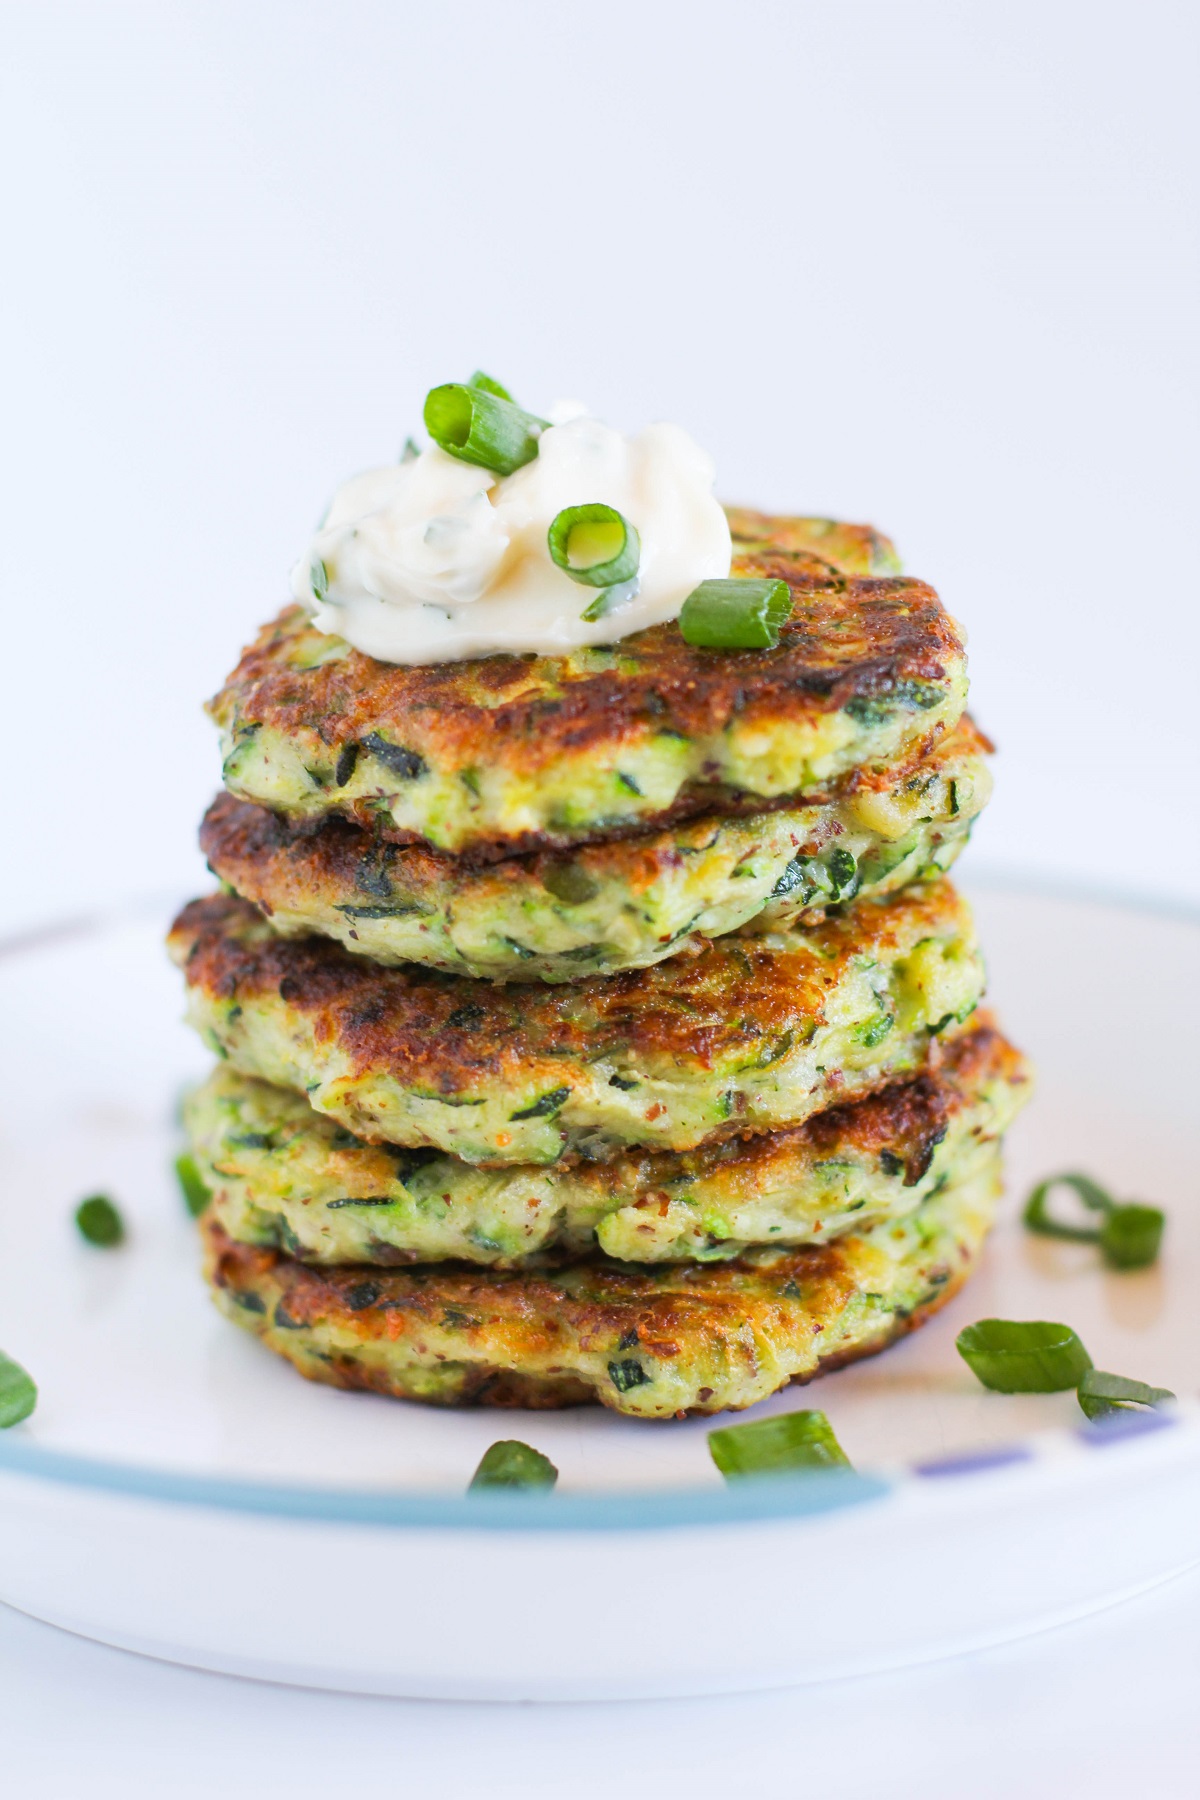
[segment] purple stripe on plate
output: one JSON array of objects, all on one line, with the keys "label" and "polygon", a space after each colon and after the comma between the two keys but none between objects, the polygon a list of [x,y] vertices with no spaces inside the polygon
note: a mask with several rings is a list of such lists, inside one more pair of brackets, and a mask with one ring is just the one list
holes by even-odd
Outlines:
[{"label": "purple stripe on plate", "polygon": [[1173,1427],[1177,1421],[1173,1414],[1159,1411],[1137,1412],[1125,1409],[1076,1429],[1075,1435],[1080,1441],[1092,1448],[1103,1448],[1114,1442],[1152,1433]]},{"label": "purple stripe on plate", "polygon": [[921,1477],[953,1476],[978,1472],[1033,1460],[1033,1451],[1025,1445],[1011,1445],[960,1454],[913,1465],[912,1472]]}]

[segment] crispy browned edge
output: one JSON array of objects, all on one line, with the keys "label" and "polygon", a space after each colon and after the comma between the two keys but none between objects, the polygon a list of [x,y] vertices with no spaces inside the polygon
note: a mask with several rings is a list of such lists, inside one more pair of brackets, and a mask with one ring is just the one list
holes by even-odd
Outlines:
[{"label": "crispy browned edge", "polygon": [[[885,903],[863,902],[844,918],[831,918],[806,933],[804,952],[773,949],[757,938],[722,937],[650,968],[622,971],[570,986],[525,988],[481,982],[412,964],[384,968],[319,935],[282,940],[269,933],[255,907],[236,896],[216,894],[188,903],[171,928],[167,944],[189,983],[222,1000],[272,994],[311,1020],[318,1041],[336,1041],[354,1071],[400,1070],[403,1082],[450,1096],[542,1063],[568,1080],[567,1059],[595,1060],[609,1045],[711,1067],[720,1056],[820,1017],[841,961],[886,938],[912,909],[934,921],[962,905],[948,881],[903,891]],[[814,957],[808,947],[817,941],[828,947],[828,957]]]},{"label": "crispy browned edge", "polygon": [[[332,764],[376,732],[418,759],[454,771],[501,762],[532,778],[564,757],[620,748],[670,730],[692,739],[717,736],[736,714],[751,723],[839,711],[852,699],[884,697],[902,682],[942,683],[964,651],[957,629],[928,585],[904,578],[856,579],[805,553],[774,551],[734,558],[736,572],[787,580],[794,609],[776,648],[752,652],[718,652],[690,647],[673,621],[620,640],[612,667],[573,665],[571,659],[508,655],[415,667],[387,664],[353,651],[339,661],[299,670],[288,662],[289,644],[306,619],[300,607],[288,607],[247,649],[208,711],[227,728],[265,728],[284,735],[314,737]],[[689,782],[671,806],[627,824],[576,833],[543,830],[475,842],[471,854],[485,860],[562,843],[631,834],[702,811],[764,810],[764,799],[716,784],[714,779]],[[421,834],[378,821],[373,799],[339,801],[331,791],[328,810],[340,812],[398,842],[416,841]],[[920,750],[930,749],[944,728],[939,724],[922,737]]]},{"label": "crispy browned edge", "polygon": [[[310,821],[293,821],[222,791],[211,804],[200,825],[199,843],[212,872],[269,915],[274,909],[320,898],[377,890],[360,885],[364,873],[377,884],[382,871],[404,891],[418,894],[445,889],[471,867],[469,859],[419,843],[401,846],[334,814]],[[658,830],[627,841],[620,847],[620,865],[638,892],[683,861],[673,832]],[[542,850],[489,863],[488,874],[502,880],[521,877],[544,884],[564,862],[563,852]],[[938,743],[927,763],[960,752],[989,753],[992,744],[967,715]],[[922,765],[910,756],[903,763],[862,777],[856,786],[882,789],[902,781]],[[608,844],[580,845],[570,859],[603,875],[612,852]],[[720,816],[695,821],[695,828],[720,825]]]},{"label": "crispy browned edge", "polygon": [[[273,1252],[233,1242],[215,1220],[201,1220],[207,1280],[234,1295],[256,1294],[260,1282],[275,1280],[283,1290],[280,1299],[288,1325],[302,1327],[331,1319],[342,1325],[357,1322],[364,1339],[385,1336],[389,1309],[435,1326],[449,1308],[488,1315],[480,1330],[503,1328],[515,1360],[548,1356],[567,1330],[578,1340],[636,1344],[664,1359],[680,1354],[682,1333],[695,1330],[736,1332],[750,1314],[777,1337],[812,1330],[813,1284],[822,1284],[817,1311],[845,1302],[856,1282],[838,1243],[794,1250],[771,1262],[771,1280],[808,1291],[809,1300],[721,1292],[721,1278],[737,1274],[737,1265],[691,1265],[691,1291],[652,1292],[658,1272],[597,1259],[593,1266],[608,1290],[602,1299],[575,1296],[543,1271],[481,1271],[462,1265],[433,1265],[420,1269],[317,1268]],[[462,1386],[449,1404],[544,1410],[599,1401],[593,1385],[569,1373],[528,1374],[480,1359],[477,1367],[464,1369]],[[893,1313],[874,1336],[819,1359],[812,1371],[790,1378],[798,1385],[879,1352],[914,1330],[958,1292],[971,1271],[981,1244],[960,1243],[956,1262],[937,1268],[942,1278],[928,1299],[905,1314]],[[320,1371],[302,1367],[304,1375],[336,1386],[408,1398],[404,1385],[348,1356],[323,1362]],[[701,1403],[674,1416],[708,1412],[704,1399],[713,1391],[701,1389]],[[469,1348],[470,1328],[463,1331],[464,1348]]]}]

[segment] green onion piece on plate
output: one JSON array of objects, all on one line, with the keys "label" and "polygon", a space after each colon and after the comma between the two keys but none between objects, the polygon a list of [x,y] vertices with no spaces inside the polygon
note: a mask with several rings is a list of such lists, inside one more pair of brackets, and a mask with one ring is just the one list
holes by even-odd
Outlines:
[{"label": "green onion piece on plate", "polygon": [[1094,1369],[1085,1372],[1078,1385],[1079,1405],[1090,1421],[1105,1418],[1120,1412],[1156,1408],[1177,1398],[1174,1392]]},{"label": "green onion piece on plate", "polygon": [[194,1217],[199,1217],[211,1199],[210,1191],[200,1174],[195,1161],[190,1153],[185,1152],[176,1157],[173,1167],[188,1211]]},{"label": "green onion piece on plate", "polygon": [[1100,1226],[1074,1225],[1054,1219],[1049,1210],[1049,1196],[1056,1187],[1064,1186],[1073,1190],[1086,1207],[1101,1214],[1107,1213],[1114,1205],[1113,1196],[1084,1174],[1064,1173],[1044,1179],[1030,1193],[1022,1216],[1026,1227],[1037,1234],[1073,1241],[1099,1242]]},{"label": "green onion piece on plate", "polygon": [[775,648],[779,640],[779,632],[792,611],[792,597],[786,582],[780,579],[729,578],[704,580],[684,601],[680,616],[680,629],[686,642],[696,647],[725,650]]},{"label": "green onion piece on plate", "polygon": [[960,1354],[984,1386],[1004,1393],[1031,1392],[1047,1393],[1077,1388],[1081,1378],[1092,1366],[1092,1360],[1074,1330],[1062,1324],[1042,1321],[1029,1322],[985,1319],[960,1331],[956,1341]]},{"label": "green onion piece on plate", "polygon": [[713,1461],[726,1480],[743,1476],[828,1468],[851,1468],[850,1462],[841,1447],[823,1410],[800,1410],[746,1424],[714,1430],[708,1434],[708,1445]]},{"label": "green onion piece on plate", "polygon": [[558,1479],[558,1470],[546,1456],[519,1440],[503,1440],[492,1444],[484,1454],[469,1485],[468,1491],[501,1488],[553,1489]]},{"label": "green onion piece on plate", "polygon": [[602,503],[589,503],[565,508],[554,517],[548,532],[549,553],[556,566],[578,583],[597,588],[608,588],[628,582],[637,573],[640,557],[640,540],[635,528],[617,509]]},{"label": "green onion piece on plate", "polygon": [[101,1248],[115,1247],[123,1241],[125,1234],[124,1225],[120,1214],[112,1200],[106,1195],[98,1194],[84,1199],[77,1208],[74,1216],[76,1225],[81,1235],[89,1243]]},{"label": "green onion piece on plate", "polygon": [[1158,1258],[1166,1218],[1161,1210],[1138,1203],[1126,1203],[1114,1206],[1105,1218],[1099,1236],[1102,1253],[1111,1266],[1125,1270],[1144,1268],[1154,1263]]},{"label": "green onion piece on plate", "polygon": [[513,402],[513,395],[505,388],[481,370],[475,370],[466,385],[483,391],[506,401]]},{"label": "green onion piece on plate", "polygon": [[27,1371],[0,1351],[0,1428],[8,1428],[24,1420],[34,1411],[37,1401],[37,1387]]},{"label": "green onion piece on plate", "polygon": [[[1134,1202],[1120,1203],[1090,1177],[1077,1173],[1066,1173],[1045,1179],[1031,1191],[1023,1216],[1027,1228],[1038,1234],[1066,1240],[1097,1243],[1110,1266],[1121,1269],[1144,1268],[1158,1258],[1166,1218],[1161,1210]],[[1049,1210],[1049,1197],[1054,1188],[1062,1186],[1072,1189],[1087,1208],[1101,1215],[1096,1225],[1074,1225],[1054,1217]]]},{"label": "green onion piece on plate", "polygon": [[527,464],[537,455],[538,441],[548,422],[522,410],[510,401],[480,387],[449,383],[431,390],[424,405],[424,422],[432,438],[446,453],[504,476]]}]

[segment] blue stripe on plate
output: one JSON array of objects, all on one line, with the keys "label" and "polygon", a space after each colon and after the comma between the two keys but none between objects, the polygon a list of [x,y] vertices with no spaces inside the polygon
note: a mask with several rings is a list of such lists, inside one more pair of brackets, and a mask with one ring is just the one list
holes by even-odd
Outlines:
[{"label": "blue stripe on plate", "polygon": [[0,1436],[0,1479],[6,1473],[144,1499],[294,1519],[369,1526],[503,1530],[639,1530],[718,1525],[813,1516],[879,1499],[891,1490],[891,1482],[880,1476],[833,1470],[794,1475],[742,1479],[721,1487],[600,1494],[411,1493],[309,1488],[185,1474],[93,1460],[42,1448],[23,1434]]}]

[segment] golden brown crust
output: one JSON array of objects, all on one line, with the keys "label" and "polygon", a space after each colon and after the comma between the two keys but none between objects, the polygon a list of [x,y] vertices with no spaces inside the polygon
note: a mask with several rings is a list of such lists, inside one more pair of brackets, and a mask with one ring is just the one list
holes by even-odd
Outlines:
[{"label": "golden brown crust", "polygon": [[[919,689],[932,701],[962,679],[963,646],[957,629],[927,584],[901,578],[855,579],[808,553],[771,550],[735,557],[736,573],[784,579],[793,594],[793,611],[776,648],[749,653],[700,650],[687,645],[674,621],[633,635],[608,651],[585,651],[562,657],[500,656],[416,667],[383,663],[356,651],[309,668],[296,653],[306,633],[315,633],[299,607],[288,607],[247,650],[209,711],[235,737],[262,730],[279,735],[331,763],[379,733],[422,766],[452,772],[499,765],[530,782],[566,757],[611,756],[668,734],[699,742],[717,738],[736,718],[739,729],[792,723]],[[701,811],[758,810],[775,803],[701,780],[690,780],[671,805],[634,822],[575,835],[621,835]],[[331,789],[324,804],[403,843],[419,834],[384,821],[370,798],[342,799]],[[482,838],[471,847],[479,857],[511,854],[570,839],[571,834],[527,830],[500,841]],[[921,741],[927,750],[945,727],[940,720]]]},{"label": "golden brown crust", "polygon": [[899,575],[900,563],[891,540],[871,526],[853,524],[826,518],[779,516],[744,507],[725,505],[736,553],[770,545],[777,549],[807,552],[823,559],[846,574],[864,576]]},{"label": "golden brown crust", "polygon": [[[595,1401],[646,1418],[705,1414],[752,1404],[790,1380],[801,1383],[880,1351],[919,1326],[959,1290],[974,1265],[987,1223],[979,1213],[941,1230],[927,1255],[909,1253],[909,1269],[889,1277],[868,1237],[785,1251],[753,1252],[731,1263],[636,1266],[598,1258],[556,1271],[483,1271],[456,1263],[399,1269],[323,1268],[232,1241],[215,1220],[202,1221],[207,1279],[230,1312],[313,1379],[341,1387],[459,1406],[554,1408]],[[893,1289],[879,1305],[861,1305],[863,1289],[891,1279]]]},{"label": "golden brown crust", "polygon": [[664,963],[560,988],[492,985],[413,966],[379,967],[320,937],[275,938],[250,903],[221,893],[191,902],[177,918],[167,941],[189,984],[225,1001],[277,994],[293,1012],[309,1017],[317,1042],[336,1042],[348,1068],[359,1074],[384,1067],[407,1085],[450,1095],[476,1089],[485,1081],[517,1078],[532,1065],[544,1065],[547,1077],[618,1051],[708,1069],[742,1050],[759,1056],[765,1041],[808,1040],[828,997],[850,964],[889,953],[897,943],[941,931],[969,932],[969,914],[955,890],[945,881],[900,893],[885,904],[866,902],[776,946],[770,940],[727,936]]},{"label": "golden brown crust", "polygon": [[[200,826],[200,846],[214,874],[267,912],[302,907],[315,894],[328,896],[331,903],[355,894],[395,891],[418,898],[438,895],[473,865],[470,857],[436,849],[424,843],[400,844],[374,829],[365,829],[337,815],[295,821],[222,791],[211,804]],[[662,829],[631,838],[580,846],[572,860],[600,880],[617,867],[636,897],[681,862],[679,845],[675,833]],[[968,715],[924,758],[908,754],[899,763],[877,770],[862,770],[840,785],[843,791],[883,791],[919,771],[935,772],[941,764],[955,757],[991,752],[992,744]],[[563,861],[561,851],[542,850],[487,863],[490,879],[526,879],[551,888]],[[782,811],[782,800],[758,810]],[[708,821],[699,818],[689,829],[700,831]]]},{"label": "golden brown crust", "polygon": [[[1016,1080],[1029,1073],[1025,1057],[998,1031],[993,1014],[985,1011],[974,1014],[970,1029],[945,1043],[937,1066],[912,1078],[894,1083],[866,1098],[825,1110],[788,1132],[776,1134],[780,1141],[804,1142],[828,1156],[847,1146],[866,1156],[889,1152],[903,1162],[905,1186],[916,1186],[928,1169],[936,1146],[944,1137],[953,1113],[971,1102],[979,1086],[988,1079]],[[725,1150],[725,1157],[753,1159],[755,1138],[738,1140]]]}]

